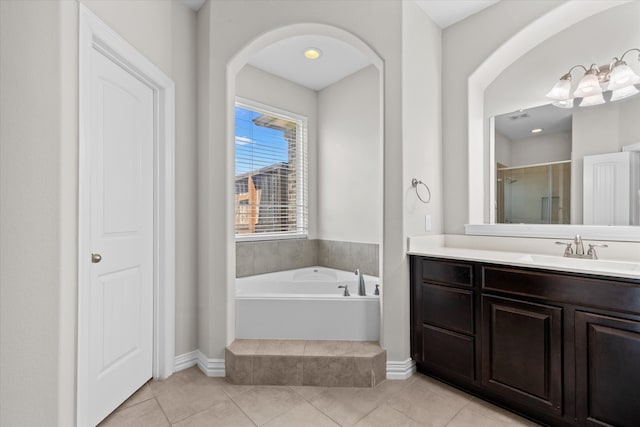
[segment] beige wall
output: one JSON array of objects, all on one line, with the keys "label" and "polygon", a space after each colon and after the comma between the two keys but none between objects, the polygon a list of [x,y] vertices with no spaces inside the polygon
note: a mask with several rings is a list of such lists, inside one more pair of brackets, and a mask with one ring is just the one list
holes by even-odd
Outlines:
[{"label": "beige wall", "polygon": [[[442,96],[440,83],[442,78],[442,32],[415,3],[403,1],[403,123],[403,178],[402,185],[404,208],[405,235],[410,236],[441,234],[443,229],[443,204],[444,198],[442,182]],[[428,205],[420,202],[410,182],[414,178],[423,181],[430,187],[432,197]],[[425,215],[431,216],[431,232],[425,229]],[[421,196],[426,197],[421,187]]]},{"label": "beige wall", "polygon": [[77,97],[76,74],[77,66],[76,11],[72,3],[1,1],[0,7],[0,139],[0,426],[72,425],[74,418],[75,353],[76,215],[75,177],[77,149]]},{"label": "beige wall", "polygon": [[[571,132],[555,132],[553,133],[536,135],[510,142],[510,162],[506,163],[511,167],[528,165],[569,160],[571,159],[571,140],[572,136]],[[498,148],[496,145],[496,158],[498,158]]]},{"label": "beige wall", "polygon": [[[0,1],[0,139],[1,143],[0,222],[2,240],[0,248],[0,426],[73,425],[75,421],[76,320],[77,312],[77,135],[78,3],[71,1],[11,1]],[[83,2],[176,82],[176,354],[197,349],[195,262],[196,237],[195,115],[195,13],[176,2],[106,1]]]},{"label": "beige wall", "polygon": [[376,67],[371,65],[331,85],[318,93],[318,235],[318,239],[364,243],[380,243],[382,231],[382,169],[380,127],[380,75]]}]

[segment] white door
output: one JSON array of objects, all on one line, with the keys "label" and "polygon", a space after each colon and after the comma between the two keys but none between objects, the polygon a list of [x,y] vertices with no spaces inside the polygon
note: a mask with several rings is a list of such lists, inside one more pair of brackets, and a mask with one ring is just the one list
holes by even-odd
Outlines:
[{"label": "white door", "polygon": [[630,204],[631,186],[631,152],[617,152],[599,155],[585,156],[583,170],[583,223],[587,225],[630,225],[630,215],[632,211]]},{"label": "white door", "polygon": [[96,49],[92,49],[90,81],[90,123],[87,132],[89,139],[91,189],[90,204],[91,253],[86,254],[86,262],[90,264],[90,283],[80,283],[89,287],[88,362],[88,421],[92,426],[98,423],[152,377],[154,286],[153,282],[154,220],[153,200],[154,188],[154,95],[152,89]]}]

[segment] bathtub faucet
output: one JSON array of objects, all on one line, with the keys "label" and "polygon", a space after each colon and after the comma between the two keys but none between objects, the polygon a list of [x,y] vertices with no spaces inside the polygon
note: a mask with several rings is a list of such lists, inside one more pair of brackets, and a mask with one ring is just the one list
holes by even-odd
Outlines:
[{"label": "bathtub faucet", "polygon": [[358,283],[359,281],[358,288],[358,295],[361,296],[366,296],[366,291],[365,286],[364,277],[360,270],[356,269],[355,273],[358,277]]}]

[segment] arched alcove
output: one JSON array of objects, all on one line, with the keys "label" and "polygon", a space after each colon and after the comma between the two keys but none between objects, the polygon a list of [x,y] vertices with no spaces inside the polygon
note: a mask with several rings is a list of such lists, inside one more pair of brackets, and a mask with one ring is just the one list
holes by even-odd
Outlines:
[{"label": "arched alcove", "polygon": [[[302,23],[279,27],[262,34],[243,46],[228,62],[226,68],[226,141],[232,145],[235,138],[234,109],[236,98],[236,77],[242,68],[247,65],[252,57],[263,49],[280,41],[294,37],[308,35],[318,35],[334,38],[348,44],[358,50],[367,57],[370,62],[378,71],[379,115],[377,122],[378,130],[380,140],[377,146],[380,162],[379,166],[381,173],[371,181],[373,191],[379,191],[383,194],[384,178],[383,162],[384,140],[384,63],[381,57],[364,41],[350,32],[334,26],[315,23]],[[232,341],[235,337],[235,282],[231,281],[228,285],[227,292],[227,307],[229,311],[227,315],[227,341]],[[382,278],[383,231],[381,226],[379,232],[379,262],[380,278]],[[228,159],[228,169],[233,172],[233,159],[231,154]],[[380,329],[382,334],[383,328],[382,305],[381,304]],[[227,177],[230,186],[234,178],[230,172]],[[235,261],[232,270],[235,271]],[[381,217],[383,207],[380,212]]]}]

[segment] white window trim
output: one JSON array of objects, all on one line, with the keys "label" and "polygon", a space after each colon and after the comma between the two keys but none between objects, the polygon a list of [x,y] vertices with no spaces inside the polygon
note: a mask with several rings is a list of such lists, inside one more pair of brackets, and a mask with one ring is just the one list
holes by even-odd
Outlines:
[{"label": "white window trim", "polygon": [[[307,163],[304,168],[299,164],[296,165],[297,177],[297,196],[302,195],[308,211],[308,204],[309,180],[308,175],[309,171],[308,158],[308,138],[303,139],[303,134],[306,134],[308,127],[308,117],[267,104],[259,102],[246,98],[236,96],[234,106],[238,106],[267,114],[276,115],[288,120],[293,120],[300,123],[301,128],[304,132],[296,132],[296,149],[299,154],[303,154],[297,158],[306,159]],[[307,212],[307,222],[305,232],[277,233],[257,233],[246,235],[239,235],[234,233],[236,242],[275,240],[298,239],[308,239],[309,231],[309,213]],[[298,228],[304,220],[303,215],[297,215]]]}]

